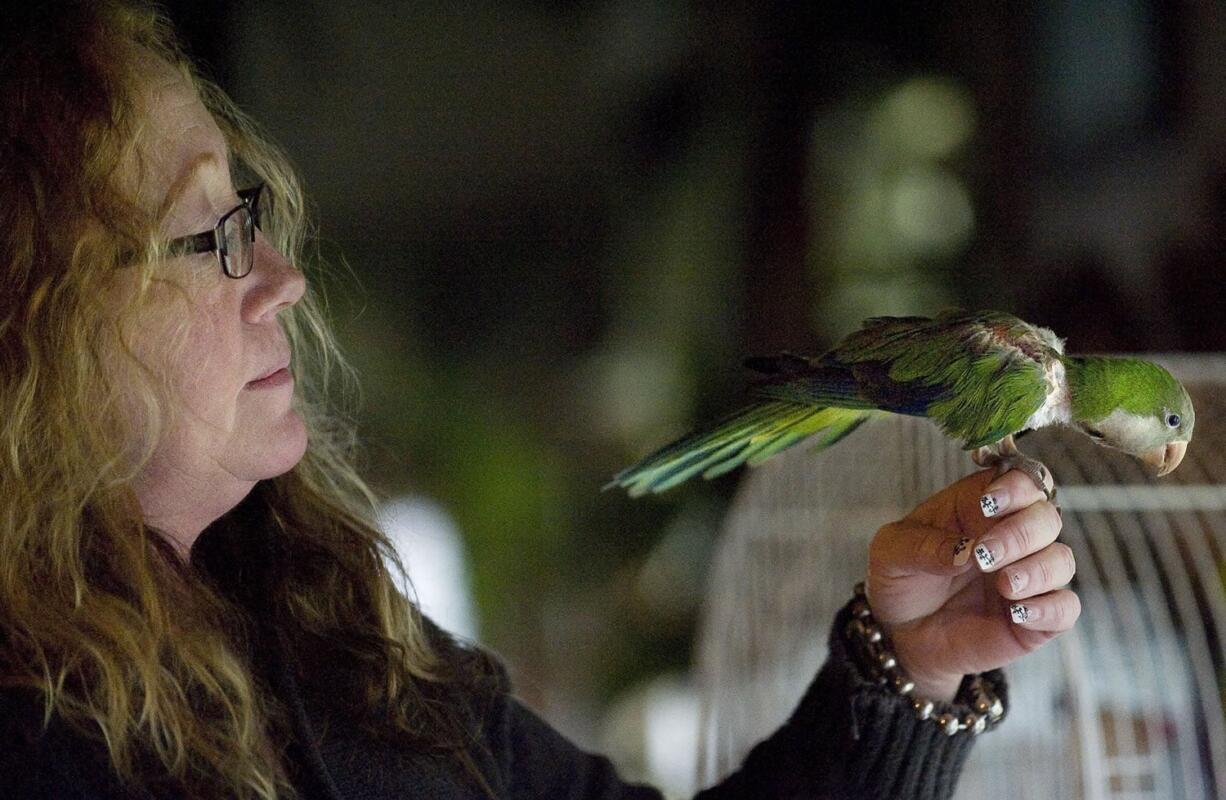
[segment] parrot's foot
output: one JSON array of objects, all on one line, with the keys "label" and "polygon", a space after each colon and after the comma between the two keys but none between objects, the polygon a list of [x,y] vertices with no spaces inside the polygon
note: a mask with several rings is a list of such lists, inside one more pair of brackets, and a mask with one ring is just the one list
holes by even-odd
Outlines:
[{"label": "parrot's foot", "polygon": [[1042,491],[1049,502],[1055,499],[1056,491],[1050,470],[1040,461],[1028,457],[1020,453],[1002,457],[996,464],[998,477],[1012,469],[1017,469],[1031,478],[1037,488]]},{"label": "parrot's foot", "polygon": [[1028,457],[1017,450],[1010,435],[994,445],[981,447],[972,452],[972,460],[980,467],[996,467],[997,478],[1012,469],[1016,469],[1029,476],[1038,489],[1043,492],[1049,502],[1055,499],[1056,491],[1050,470],[1040,461]]}]

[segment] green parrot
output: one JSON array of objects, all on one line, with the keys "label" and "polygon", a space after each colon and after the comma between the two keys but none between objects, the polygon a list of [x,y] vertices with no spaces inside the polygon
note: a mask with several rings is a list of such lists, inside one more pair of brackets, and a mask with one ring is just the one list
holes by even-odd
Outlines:
[{"label": "green parrot", "polygon": [[1132,454],[1158,476],[1170,473],[1182,460],[1194,429],[1194,410],[1185,388],[1162,367],[1140,359],[1065,355],[1063,342],[1051,331],[1002,312],[950,310],[928,317],[875,317],[823,355],[811,358],[790,354],[746,359],[745,365],[765,375],[750,387],[754,401],[711,425],[664,446],[616,475],[604,488],[623,487],[633,496],[662,492],[701,472],[710,479],[747,462],[752,466],[812,436],[816,451],[833,445],[868,420],[889,413],[929,417],[949,436],[958,437],[978,465],[1023,469],[1045,492],[1043,466],[1018,452],[1013,437],[1054,423],[1074,427],[1101,445]]}]

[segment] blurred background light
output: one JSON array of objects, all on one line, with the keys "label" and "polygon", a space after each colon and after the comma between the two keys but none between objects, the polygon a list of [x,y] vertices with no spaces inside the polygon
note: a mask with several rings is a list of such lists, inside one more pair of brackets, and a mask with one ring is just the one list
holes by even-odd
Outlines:
[{"label": "blurred background light", "polygon": [[973,229],[973,212],[969,195],[961,181],[950,171],[934,167],[914,167],[898,175],[890,194],[890,210],[893,224],[899,237],[917,258],[950,256],[956,254],[958,248],[968,243]]},{"label": "blurred background light", "polygon": [[669,798],[690,797],[700,788],[697,783],[699,732],[699,707],[696,692],[685,674],[664,674],[629,690],[614,702],[602,731],[601,749],[616,759],[626,779],[651,782]]},{"label": "blurred background light", "polygon": [[403,593],[417,602],[422,611],[440,626],[465,639],[476,642],[480,637],[474,612],[468,564],[459,530],[452,519],[440,505],[422,497],[401,497],[386,503],[378,510],[383,532],[391,539],[410,582],[401,587]]},{"label": "blurred background light", "polygon": [[974,100],[966,88],[950,78],[941,76],[918,76],[904,81],[885,94],[873,115],[871,130],[883,149],[917,161],[935,160],[953,155],[971,139],[975,129],[975,113]]}]

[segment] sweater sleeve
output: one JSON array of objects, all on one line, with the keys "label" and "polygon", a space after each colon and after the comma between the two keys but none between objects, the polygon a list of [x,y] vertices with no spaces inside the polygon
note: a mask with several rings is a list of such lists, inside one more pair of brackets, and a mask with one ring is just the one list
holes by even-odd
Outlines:
[{"label": "sweater sleeve", "polygon": [[[751,749],[741,767],[718,784],[699,793],[694,800],[730,800],[734,798],[837,798],[844,799],[937,800],[950,797],[975,737],[966,731],[948,737],[933,722],[917,720],[909,700],[863,679],[850,660],[842,636],[849,613],[845,607],[835,619],[828,658],[789,719],[777,731]],[[659,800],[660,792],[645,786],[622,783],[607,758],[581,751],[513,697],[506,697],[489,732],[490,743],[510,798],[565,798],[569,800]],[[1003,675],[996,671],[986,676],[1004,700]]]}]

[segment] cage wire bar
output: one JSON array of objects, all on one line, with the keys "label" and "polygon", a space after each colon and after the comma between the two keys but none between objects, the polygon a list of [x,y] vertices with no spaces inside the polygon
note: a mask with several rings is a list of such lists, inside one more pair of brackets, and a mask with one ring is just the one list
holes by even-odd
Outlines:
[{"label": "cage wire bar", "polygon": [[[1005,725],[980,739],[967,764],[956,798],[995,796],[1019,800],[1226,800],[1226,654],[1226,356],[1150,356],[1186,382],[1198,415],[1195,437],[1180,468],[1164,479],[1150,479],[1136,462],[1068,430],[1034,432],[1019,443],[1024,452],[1045,462],[1056,476],[1064,522],[1061,538],[1075,551],[1083,615],[1076,628],[1009,668],[1011,708]],[[867,541],[881,524],[900,517],[932,493],[975,469],[968,456],[925,420],[896,417],[864,426],[830,451],[813,455],[801,444],[749,472],[727,515],[714,560],[698,638],[695,670],[701,706],[699,781],[704,786],[735,769],[752,745],[783,722],[823,661],[828,624],[865,571]]]}]

